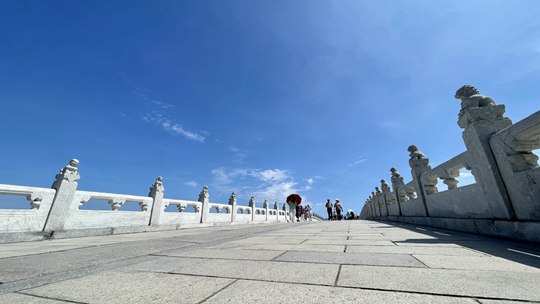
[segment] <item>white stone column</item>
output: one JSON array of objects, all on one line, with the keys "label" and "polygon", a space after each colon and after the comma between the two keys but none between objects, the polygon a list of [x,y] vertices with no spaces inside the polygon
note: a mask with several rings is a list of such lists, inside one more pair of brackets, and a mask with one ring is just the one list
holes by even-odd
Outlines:
[{"label": "white stone column", "polygon": [[263,208],[265,208],[265,212],[266,220],[264,221],[268,222],[269,218],[268,211],[269,213],[269,205],[266,199],[263,204]]},{"label": "white stone column", "polygon": [[401,203],[405,201],[406,201],[406,194],[403,188],[402,188],[405,184],[402,175],[395,168],[391,168],[390,170],[392,175],[391,178],[391,182],[396,201],[398,205],[399,210],[399,214],[401,217],[402,213],[401,208]]},{"label": "white stone column", "polygon": [[276,222],[279,222],[279,206],[278,202],[275,202],[274,207],[274,211],[276,214]]},{"label": "white stone column", "polygon": [[254,222],[255,218],[255,200],[253,196],[252,196],[249,201],[249,207],[251,207],[251,213],[252,217],[251,221]]},{"label": "white stone column", "polygon": [[231,213],[231,222],[235,222],[236,221],[237,209],[237,200],[235,192],[232,192],[232,193],[229,199],[229,204],[231,207],[232,208]]},{"label": "white stone column", "polygon": [[432,179],[428,180],[428,184],[422,184],[421,179],[421,175],[425,172],[431,170],[431,166],[429,164],[429,159],[414,145],[407,147],[410,154],[409,164],[411,168],[411,175],[413,179],[413,183],[417,194],[417,198],[422,201],[424,212],[423,216],[429,216],[429,212],[427,206],[426,200],[425,198],[426,194],[430,194],[438,192],[438,190],[436,186],[437,182],[436,177],[433,181]]},{"label": "white stone column", "polygon": [[162,178],[161,176],[158,176],[153,184],[150,188],[149,197],[152,197],[153,201],[150,218],[150,226],[159,226],[161,223],[162,216],[165,211],[165,206],[163,201],[164,195],[164,188]]},{"label": "white stone column", "polygon": [[[43,231],[48,232],[63,230],[65,222],[66,221],[72,206],[80,177],[78,170],[79,161],[77,159],[73,159],[56,175],[56,179],[52,186],[52,188],[56,190],[55,196],[46,221]],[[80,202],[75,202],[78,206]]]},{"label": "white stone column", "polygon": [[199,197],[198,201],[202,203],[201,210],[201,223],[206,223],[207,218],[209,211],[209,198],[208,187],[204,186],[199,195]]}]

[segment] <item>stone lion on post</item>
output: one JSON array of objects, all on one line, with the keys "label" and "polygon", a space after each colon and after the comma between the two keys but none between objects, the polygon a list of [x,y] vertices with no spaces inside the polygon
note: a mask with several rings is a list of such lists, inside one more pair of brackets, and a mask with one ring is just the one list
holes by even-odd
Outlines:
[{"label": "stone lion on post", "polygon": [[476,87],[472,85],[465,85],[456,91],[455,98],[461,100],[461,111],[465,110],[469,108],[478,107],[495,106],[496,104],[494,100],[490,97],[485,96],[480,94]]}]

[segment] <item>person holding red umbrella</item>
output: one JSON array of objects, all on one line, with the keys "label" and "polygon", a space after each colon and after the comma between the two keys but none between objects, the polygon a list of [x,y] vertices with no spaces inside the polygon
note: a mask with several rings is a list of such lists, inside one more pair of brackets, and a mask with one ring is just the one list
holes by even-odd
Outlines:
[{"label": "person holding red umbrella", "polygon": [[294,221],[295,216],[298,222],[299,222],[301,213],[299,209],[301,202],[302,198],[297,194],[290,194],[286,199],[286,201],[289,206],[290,218],[291,222],[295,222]]}]

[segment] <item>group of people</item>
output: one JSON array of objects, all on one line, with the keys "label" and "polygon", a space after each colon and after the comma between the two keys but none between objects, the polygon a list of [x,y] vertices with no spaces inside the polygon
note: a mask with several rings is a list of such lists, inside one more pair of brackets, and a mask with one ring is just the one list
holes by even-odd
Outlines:
[{"label": "group of people", "polygon": [[342,220],[343,218],[342,213],[343,215],[343,208],[338,198],[333,205],[329,198],[325,205],[328,215],[328,220]]},{"label": "group of people", "polygon": [[312,215],[311,208],[309,204],[304,206],[298,203],[293,199],[290,199],[287,203],[289,206],[289,210],[290,222],[300,222],[301,220],[306,221],[312,221]]}]

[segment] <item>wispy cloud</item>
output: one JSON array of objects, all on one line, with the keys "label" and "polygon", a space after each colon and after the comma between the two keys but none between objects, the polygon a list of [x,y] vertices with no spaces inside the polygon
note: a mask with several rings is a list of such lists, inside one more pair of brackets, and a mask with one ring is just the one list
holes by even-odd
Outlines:
[{"label": "wispy cloud", "polygon": [[205,136],[196,133],[192,131],[186,130],[181,124],[173,122],[169,119],[165,117],[159,112],[154,112],[143,116],[143,120],[149,123],[152,123],[162,127],[166,131],[176,135],[180,135],[189,140],[198,141],[196,142],[205,143]]},{"label": "wispy cloud", "polygon": [[351,166],[355,166],[363,163],[367,161],[367,159],[368,158],[360,157],[359,158],[352,162],[346,165],[350,167]]},{"label": "wispy cloud", "polygon": [[198,183],[194,181],[187,181],[189,182],[185,182],[184,185],[191,187],[197,187],[198,185]]},{"label": "wispy cloud", "polygon": [[138,87],[136,86],[133,91],[134,94],[140,97],[144,100],[152,104],[157,106],[162,109],[169,109],[174,107],[174,105],[163,101],[152,98],[150,95],[151,90],[146,88]]},{"label": "wispy cloud", "polygon": [[247,151],[241,149],[235,146],[229,146],[228,149],[231,153],[232,152],[235,158],[235,162],[240,163],[242,163],[244,160],[248,155]]}]

